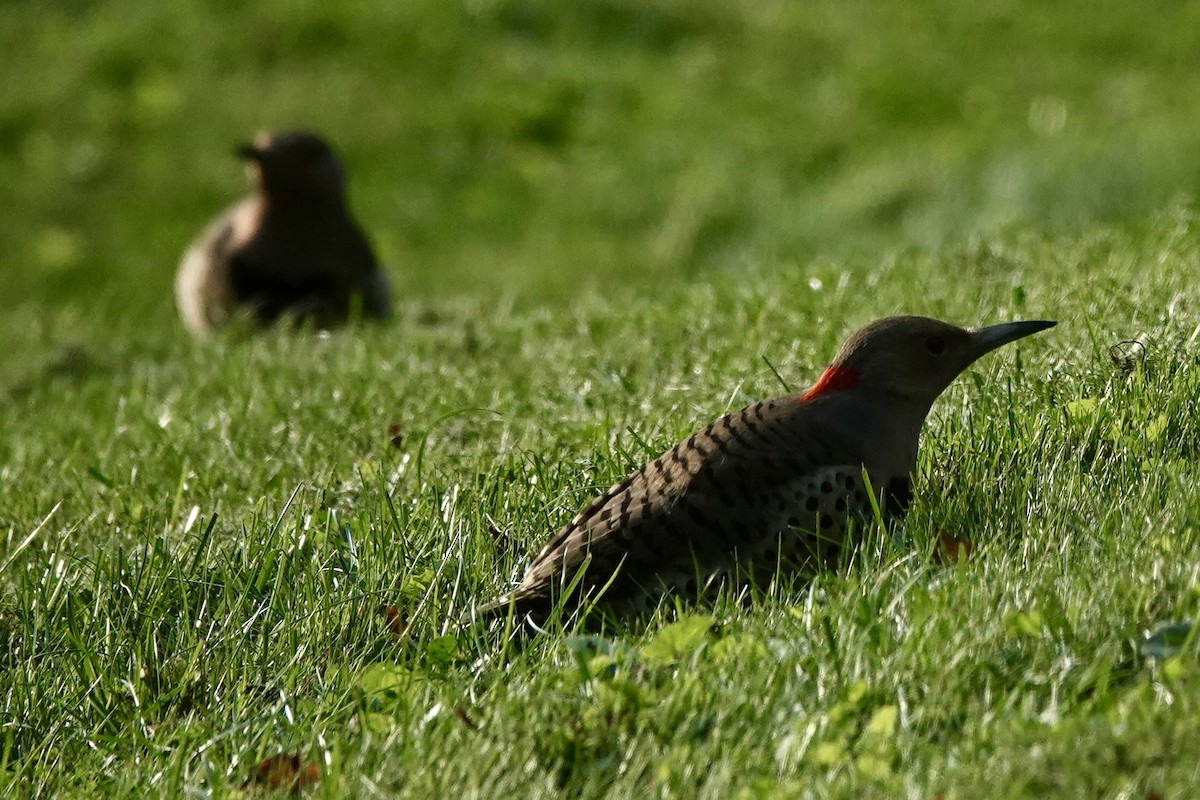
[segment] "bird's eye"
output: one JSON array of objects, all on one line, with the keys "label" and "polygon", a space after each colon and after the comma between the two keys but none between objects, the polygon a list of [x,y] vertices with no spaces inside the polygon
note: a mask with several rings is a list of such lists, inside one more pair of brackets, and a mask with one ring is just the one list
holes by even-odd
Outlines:
[{"label": "bird's eye", "polygon": [[934,355],[941,355],[945,350],[946,345],[944,339],[940,336],[931,336],[926,341],[926,347],[929,352]]}]

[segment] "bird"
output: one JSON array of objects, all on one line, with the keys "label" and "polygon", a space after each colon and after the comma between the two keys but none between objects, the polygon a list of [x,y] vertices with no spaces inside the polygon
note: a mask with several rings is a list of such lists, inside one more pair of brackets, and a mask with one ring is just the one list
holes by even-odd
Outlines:
[{"label": "bird", "polygon": [[910,503],[921,429],[935,399],[973,362],[997,348],[1055,325],[1055,320],[1017,321],[967,329],[927,317],[899,316],[875,320],[851,334],[814,385],[801,393],[764,400],[724,415],[635,471],[588,504],[539,551],[515,588],[463,616],[466,624],[512,613],[536,624],[545,621],[556,607],[574,612],[586,606],[620,614],[649,612],[668,594],[695,600],[725,585],[766,585],[780,575],[799,575],[822,563],[834,564],[847,539],[878,516],[890,526],[903,517]]},{"label": "bird", "polygon": [[389,313],[389,284],[367,239],[347,205],[345,168],[330,146],[320,136],[303,130],[259,134],[253,143],[239,145],[234,152],[245,161],[254,192],[213,220],[184,253],[175,280],[176,302],[185,326],[202,338],[243,313],[265,327],[285,315],[312,320],[321,328],[344,323],[359,295],[364,316],[384,319]]}]

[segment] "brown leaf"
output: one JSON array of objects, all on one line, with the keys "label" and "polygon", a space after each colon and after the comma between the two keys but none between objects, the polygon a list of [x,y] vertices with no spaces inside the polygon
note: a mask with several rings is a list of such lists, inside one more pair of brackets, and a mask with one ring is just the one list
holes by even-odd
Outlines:
[{"label": "brown leaf", "polygon": [[403,613],[395,606],[387,606],[384,610],[390,632],[396,636],[402,636],[407,632],[408,626],[408,621],[407,614]]},{"label": "brown leaf", "polygon": [[935,549],[935,555],[942,564],[951,565],[967,560],[973,555],[973,545],[969,539],[957,536],[947,531],[942,531],[939,536],[937,545]]},{"label": "brown leaf", "polygon": [[475,731],[479,730],[479,726],[468,714],[466,710],[463,706],[457,706],[455,709],[455,715],[465,726]]},{"label": "brown leaf", "polygon": [[297,794],[300,790],[316,783],[319,777],[319,770],[316,762],[304,762],[299,755],[281,754],[266,759],[256,766],[247,780],[241,784],[240,789],[244,791],[254,789],[289,789]]},{"label": "brown leaf", "polygon": [[388,427],[388,434],[390,438],[391,445],[397,449],[402,449],[404,442],[404,438],[399,423],[391,423]]}]

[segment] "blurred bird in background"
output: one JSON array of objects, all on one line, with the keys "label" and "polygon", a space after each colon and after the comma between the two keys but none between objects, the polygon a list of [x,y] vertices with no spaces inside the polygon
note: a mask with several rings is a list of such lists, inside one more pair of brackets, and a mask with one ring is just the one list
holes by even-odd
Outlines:
[{"label": "blurred bird in background", "polygon": [[175,282],[176,300],[185,325],[202,337],[243,313],[265,326],[286,315],[327,328],[345,322],[356,302],[360,302],[363,315],[372,318],[386,318],[390,308],[388,279],[378,266],[372,248],[347,207],[345,167],[327,143],[313,133],[300,131],[258,135],[254,143],[238,146],[236,153],[246,161],[254,192],[213,221],[185,253]]}]

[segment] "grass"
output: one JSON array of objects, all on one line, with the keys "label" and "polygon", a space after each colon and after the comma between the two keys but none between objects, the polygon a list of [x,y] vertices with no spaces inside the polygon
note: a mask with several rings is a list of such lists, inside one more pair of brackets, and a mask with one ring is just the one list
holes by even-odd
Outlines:
[{"label": "grass", "polygon": [[564,6],[520,0],[313,3],[155,3],[139,0],[56,4],[13,0],[0,7],[0,47],[12,54],[0,79],[0,197],[9,211],[0,222],[0,309],[44,299],[101,306],[102,316],[160,314],[180,251],[204,220],[245,191],[231,148],[258,129],[302,125],[325,131],[348,157],[355,205],[405,296],[506,292],[539,304],[621,284],[654,291],[716,272],[738,273],[747,266],[877,254],[910,242],[929,247],[1030,224],[1051,232],[1153,213],[1200,182],[1198,86],[1197,10],[1187,3],[1163,6],[1150,18],[1131,3],[930,2],[926,3],[763,2],[591,0]]},{"label": "grass", "polygon": [[[264,759],[282,753],[317,767],[309,795],[333,797],[1184,797],[1196,793],[1200,662],[1186,626],[1200,611],[1198,367],[1200,218],[1186,197],[1198,178],[1192,6],[1161,7],[1153,17],[1125,5],[930,4],[585,2],[568,11],[532,3],[156,4],[128,0],[57,7],[18,0],[0,5],[0,45],[13,56],[0,77],[0,335],[0,791],[13,796],[236,796]],[[904,311],[971,323],[1051,316],[1062,324],[978,363],[940,399],[925,433],[913,509],[897,542],[875,539],[849,568],[745,606],[667,609],[649,623],[593,635],[557,630],[517,652],[486,631],[457,629],[459,614],[510,585],[537,546],[596,492],[723,411],[812,382],[843,336],[866,320]],[[354,200],[398,282],[396,318],[335,333],[229,333],[202,345],[186,337],[168,300],[174,260],[204,219],[243,190],[227,146],[262,125],[323,128],[348,155]],[[971,556],[951,567],[932,556],[943,533],[971,541]]]},{"label": "grass", "polygon": [[[1141,229],[1068,238],[1023,237],[882,262],[772,270],[773,281],[713,280],[618,306],[596,300],[561,313],[446,300],[435,315],[404,307],[393,323],[320,337],[279,333],[196,345],[179,334],[121,364],[86,360],[75,370],[28,383],[4,406],[4,430],[35,429],[3,443],[6,527],[3,763],[10,790],[121,796],[233,793],[260,760],[283,751],[320,764],[320,792],[332,796],[935,796],[1173,796],[1196,784],[1194,719],[1200,668],[1190,643],[1168,659],[1146,657],[1143,633],[1200,612],[1195,354],[1185,346],[1197,327],[1191,270],[1200,254],[1200,227],[1191,210],[1176,209]],[[978,365],[939,402],[926,434],[915,505],[902,544],[875,547],[847,570],[745,609],[731,602],[675,614],[589,642],[565,631],[505,657],[498,637],[453,623],[470,603],[506,587],[534,548],[594,492],[722,410],[782,390],[766,359],[795,387],[810,381],[848,327],[866,320],[859,297],[869,287],[874,315],[909,307],[912,276],[928,276],[928,310],[965,320],[982,304],[989,320],[1058,314],[1060,327]],[[972,558],[947,569],[929,556],[942,530],[973,541]],[[1136,337],[1146,346],[1116,364],[1109,346]],[[136,329],[114,335],[119,346],[136,351]],[[1061,274],[1089,274],[1087,284],[1064,284]]]}]

